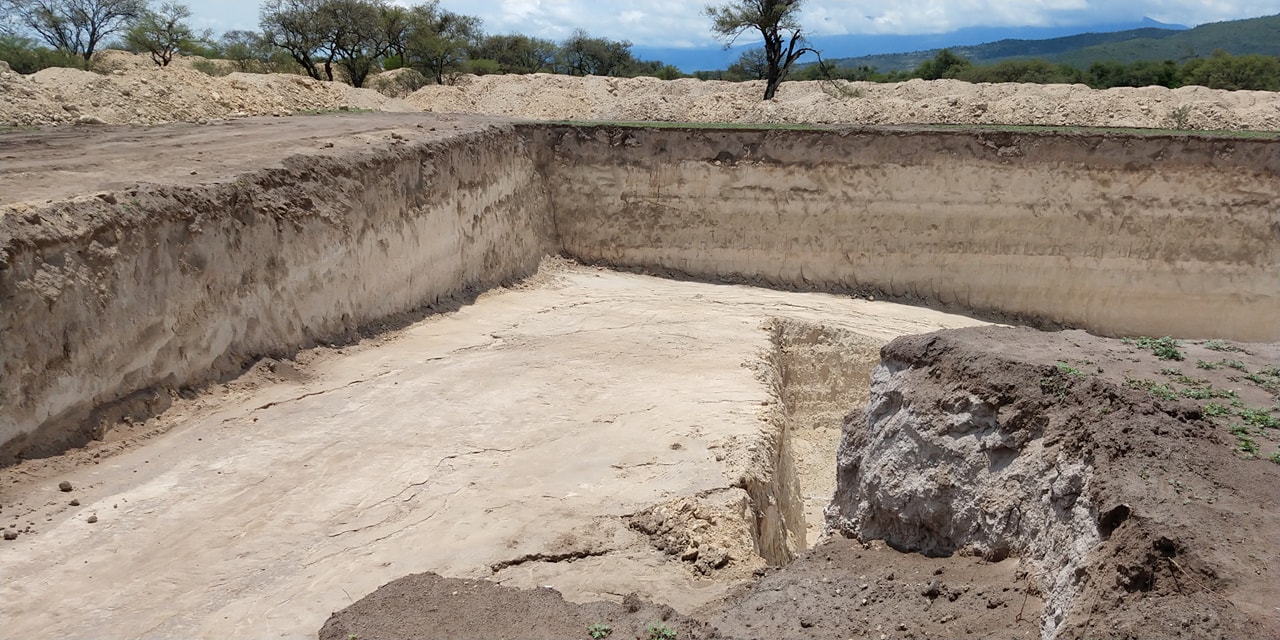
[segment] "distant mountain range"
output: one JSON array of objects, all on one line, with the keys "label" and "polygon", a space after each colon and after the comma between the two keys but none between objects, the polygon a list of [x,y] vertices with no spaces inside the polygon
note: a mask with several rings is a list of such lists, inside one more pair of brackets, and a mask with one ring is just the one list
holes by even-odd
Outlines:
[{"label": "distant mountain range", "polygon": [[[1143,28],[1109,32],[1088,33],[1048,39],[1007,39],[971,46],[948,46],[952,51],[978,64],[991,64],[1014,59],[1038,58],[1083,68],[1100,61],[1115,61],[1127,63],[1142,61],[1184,60],[1207,56],[1218,48],[1232,54],[1251,54],[1280,55],[1280,15],[1202,25],[1193,29]],[[869,55],[827,61],[842,67],[870,66],[882,72],[913,70],[922,62],[935,56],[941,48],[905,53]]]},{"label": "distant mountain range", "polygon": [[[914,69],[920,62],[934,56],[941,48],[949,48],[977,63],[987,63],[1016,58],[1040,57],[1085,67],[1097,60],[1118,60],[1122,61],[1180,59],[1207,55],[1218,48],[1235,54],[1252,53],[1280,55],[1280,15],[1203,25],[1191,29],[1181,25],[1161,23],[1147,17],[1138,23],[1102,24],[1068,27],[969,28],[942,34],[910,35],[850,35],[814,37],[811,44],[823,53],[824,59],[837,62],[842,66],[872,66],[883,72]],[[755,45],[746,45],[727,50],[720,48],[681,49],[635,46],[632,51],[640,58],[661,60],[685,71],[724,69],[735,61],[743,51]]]}]

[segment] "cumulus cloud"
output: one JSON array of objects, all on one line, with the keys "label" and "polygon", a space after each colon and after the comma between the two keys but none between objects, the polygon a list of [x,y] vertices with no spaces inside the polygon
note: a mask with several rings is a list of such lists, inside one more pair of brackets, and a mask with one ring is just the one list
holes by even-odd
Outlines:
[{"label": "cumulus cloud", "polygon": [[[1142,0],[1123,2],[1110,0],[926,0],[806,0],[802,22],[816,35],[857,34],[908,34],[941,33],[972,26],[1068,26],[1140,20],[1145,15],[1164,22],[1193,25],[1209,22],[1265,15],[1278,12],[1275,0]],[[554,39],[564,38],[579,26],[590,33],[652,46],[698,46],[713,43],[699,2],[646,0],[443,0],[443,5],[455,11],[481,15],[489,32],[522,32]]]},{"label": "cumulus cloud", "polygon": [[[806,0],[801,20],[813,35],[866,34],[915,34],[942,33],[973,26],[1068,26],[1140,20],[1144,15],[1163,22],[1193,25],[1209,22],[1274,14],[1280,10],[1275,0],[1017,0]],[[713,45],[707,18],[700,13],[705,1],[667,0],[442,0],[442,6],[456,12],[481,16],[487,33],[522,33],[558,40],[568,37],[577,27],[592,34],[649,46],[684,47]],[[218,2],[192,2],[197,24],[220,30],[257,27],[258,0],[225,0]],[[401,5],[415,0],[396,0]]]}]

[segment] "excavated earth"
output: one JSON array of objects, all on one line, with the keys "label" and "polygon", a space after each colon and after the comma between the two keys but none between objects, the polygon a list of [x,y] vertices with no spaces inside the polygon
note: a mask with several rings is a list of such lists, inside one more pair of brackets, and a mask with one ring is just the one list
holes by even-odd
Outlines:
[{"label": "excavated earth", "polygon": [[[0,609],[7,633],[36,637],[311,637],[439,637],[583,637],[594,623],[631,638],[663,624],[685,637],[1276,637],[1277,449],[1280,337],[1280,157],[1275,140],[1202,136],[885,129],[758,130],[555,125],[424,114],[348,114],[152,127],[101,127],[1,133],[0,196],[0,524]],[[1150,344],[1094,335],[1179,335],[1182,360],[1159,359]]]}]

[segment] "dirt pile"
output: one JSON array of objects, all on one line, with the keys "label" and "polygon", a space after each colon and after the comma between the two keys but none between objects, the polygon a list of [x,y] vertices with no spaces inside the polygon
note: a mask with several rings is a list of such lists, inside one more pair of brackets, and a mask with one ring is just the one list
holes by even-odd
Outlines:
[{"label": "dirt pile", "polygon": [[215,77],[194,69],[190,60],[175,61],[169,68],[157,68],[148,58],[117,51],[105,51],[95,58],[95,67],[104,73],[54,67],[26,76],[14,72],[0,61],[0,125],[25,127],[75,123],[90,124],[149,124],[180,121],[190,122],[249,115],[282,115],[308,111],[357,110],[411,111],[415,109],[405,103],[372,90],[354,88],[338,82],[320,82],[300,75],[232,73]]},{"label": "dirt pile", "polygon": [[996,561],[1018,556],[1044,601],[1041,637],[1264,637],[1280,593],[1267,569],[1280,559],[1271,543],[1280,533],[1275,518],[1280,467],[1254,454],[1276,450],[1278,346],[1148,344],[1152,350],[1079,332],[1043,333],[1028,329],[980,328],[899,338],[886,347],[873,379],[868,411],[847,420],[839,454],[837,489],[827,520],[834,530],[865,540],[883,540],[895,549],[935,556],[970,555]]},{"label": "dirt pile", "polygon": [[[702,624],[681,616],[669,607],[653,605],[634,595],[626,597],[622,603],[598,602],[576,604],[565,601],[557,591],[547,588],[523,590],[500,586],[487,581],[450,579],[430,572],[405,577],[388,584],[344,610],[331,616],[319,633],[320,640],[401,640],[411,638],[483,638],[491,640],[522,640],[528,638],[570,638],[603,637],[626,638],[669,637],[651,634],[666,629],[692,640],[713,637]],[[595,628],[598,636],[587,631]]]},{"label": "dirt pile", "polygon": [[1280,130],[1280,95],[1269,92],[1227,92],[1192,86],[1174,90],[1158,87],[1094,90],[1082,85],[974,84],[952,80],[931,81],[915,80],[899,84],[808,82],[786,82],[773,102],[761,102],[762,82],[734,83],[688,79],[664,81],[653,78],[574,77],[538,74],[525,76],[464,76],[453,86],[427,86],[407,98],[413,105],[428,111],[478,113],[540,119],[764,123],[941,124],[997,124],[1206,129]]}]

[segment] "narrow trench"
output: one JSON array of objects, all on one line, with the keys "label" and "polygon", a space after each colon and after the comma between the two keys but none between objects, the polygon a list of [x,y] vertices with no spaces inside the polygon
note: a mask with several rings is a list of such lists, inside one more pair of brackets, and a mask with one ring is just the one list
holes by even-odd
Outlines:
[{"label": "narrow trench", "polygon": [[824,510],[833,498],[836,482],[836,456],[845,417],[852,412],[860,420],[869,398],[871,372],[879,361],[880,341],[838,327],[777,317],[770,322],[771,346],[766,358],[767,382],[775,399],[776,410],[772,418],[777,430],[770,462],[772,473],[762,476],[763,481],[745,486],[757,507],[753,529],[757,551],[770,565],[786,565],[800,552],[815,545],[822,536],[825,522]]}]

